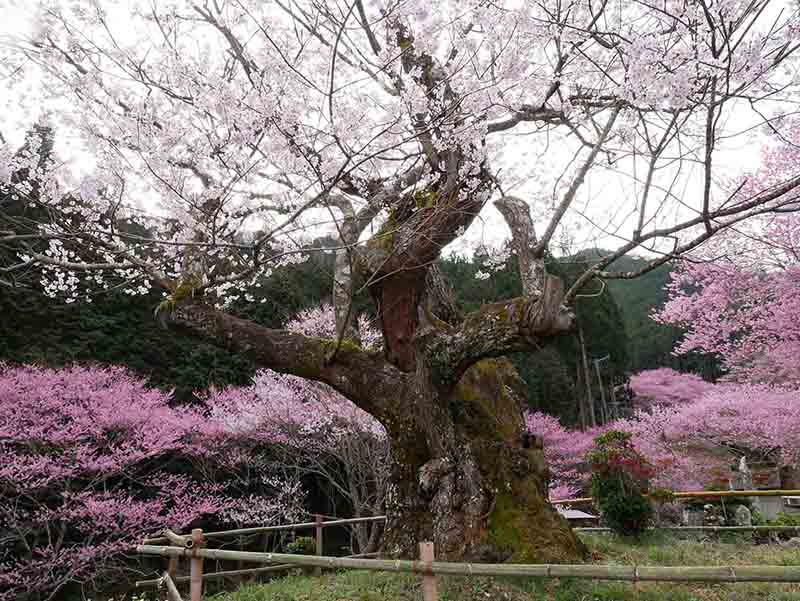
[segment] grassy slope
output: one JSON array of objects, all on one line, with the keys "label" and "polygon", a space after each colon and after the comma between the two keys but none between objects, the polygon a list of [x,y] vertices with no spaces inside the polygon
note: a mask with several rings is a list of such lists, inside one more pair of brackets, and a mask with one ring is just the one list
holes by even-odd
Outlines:
[{"label": "grassy slope", "polygon": [[[643,583],[636,586],[626,583],[579,581],[563,579],[546,581],[452,577],[439,579],[440,601],[757,601],[800,601],[800,584],[776,584],[746,583],[731,585],[716,585],[656,583]],[[216,601],[421,601],[420,579],[413,576],[359,571],[334,573],[318,578],[299,575],[276,580],[264,585],[246,585],[237,592],[216,596]],[[654,565],[743,565],[751,564],[800,565],[800,550],[773,546],[754,546],[748,543],[710,544],[679,542],[672,539],[652,539],[648,543],[634,546],[601,536],[584,538],[593,551],[595,563]]]}]

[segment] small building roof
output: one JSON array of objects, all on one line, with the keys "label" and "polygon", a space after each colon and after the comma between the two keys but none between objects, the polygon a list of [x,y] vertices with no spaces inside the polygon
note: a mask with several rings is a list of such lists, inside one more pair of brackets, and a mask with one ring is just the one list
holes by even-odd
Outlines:
[{"label": "small building roof", "polygon": [[587,519],[597,519],[597,516],[589,514],[579,510],[573,509],[567,509],[557,508],[560,514],[568,520]]}]

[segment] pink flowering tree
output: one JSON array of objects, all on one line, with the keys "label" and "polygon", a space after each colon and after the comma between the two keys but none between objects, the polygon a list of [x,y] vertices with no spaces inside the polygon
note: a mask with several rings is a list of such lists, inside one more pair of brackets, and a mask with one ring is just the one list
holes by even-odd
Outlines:
[{"label": "pink flowering tree", "polygon": [[[689,260],[680,262],[672,273],[669,287],[670,299],[655,316],[658,321],[680,325],[686,328],[686,335],[675,350],[676,354],[698,350],[719,355],[729,373],[727,379],[747,383],[771,383],[800,387],[800,219],[796,206],[779,214],[763,216],[743,226],[729,230],[692,254]],[[778,186],[790,176],[793,166],[800,164],[800,121],[796,118],[787,120],[793,127],[764,149],[760,168],[729,183],[735,199],[763,186]]]},{"label": "pink flowering tree", "polygon": [[[34,367],[0,368],[0,549],[0,600],[48,599],[66,588],[101,586],[124,575],[131,562],[123,558],[133,544],[147,534],[168,527],[181,531],[196,523],[235,523],[258,524],[283,520],[302,500],[302,495],[263,471],[244,479],[243,458],[226,452],[232,443],[217,451],[200,434],[209,429],[206,421],[193,410],[169,407],[169,394],[147,387],[143,381],[121,368],[94,368],[74,367],[56,371]],[[286,490],[296,498],[286,499]],[[194,466],[187,474],[186,465]]]},{"label": "pink flowering tree", "polygon": [[[211,420],[221,428],[222,439],[239,441],[236,448],[240,453],[249,444],[252,453],[266,446],[275,468],[285,470],[294,476],[311,476],[327,488],[332,497],[344,499],[352,512],[352,517],[366,517],[384,514],[390,464],[390,445],[385,429],[377,420],[327,385],[263,369],[257,374],[251,387],[213,391],[204,399],[211,411]],[[334,309],[329,304],[304,311],[287,324],[287,329],[310,336],[331,337],[335,335],[336,325]],[[353,530],[360,552],[375,551],[379,543],[382,523],[354,525]],[[368,347],[380,345],[379,335],[367,320],[361,317],[358,328],[362,343]]]},{"label": "pink flowering tree", "polygon": [[[742,265],[735,261],[724,258],[718,261],[698,263],[684,262],[672,273],[670,286],[671,298],[656,317],[661,321],[679,324],[686,328],[686,334],[674,352],[683,353],[698,350],[719,355],[728,371],[727,378],[741,382],[758,382],[800,386],[800,304],[798,300],[800,288],[800,265],[788,261],[783,267],[766,270],[764,266]],[[787,230],[797,228],[800,222],[795,215],[772,221],[765,232],[781,231],[771,239],[779,244]]]},{"label": "pink flowering tree", "polygon": [[658,373],[654,376],[645,372],[631,382],[634,389],[642,382],[649,401],[630,418],[617,420],[591,432],[570,431],[562,427],[556,418],[539,413],[526,415],[529,432],[543,437],[545,455],[551,470],[551,498],[569,498],[587,491],[588,472],[584,457],[595,436],[609,429],[632,433],[632,443],[655,469],[652,479],[653,486],[675,490],[688,490],[700,488],[725,475],[730,465],[743,455],[756,459],[777,457],[782,465],[800,466],[800,404],[796,403],[797,389],[763,385],[725,384],[713,385],[692,377],[667,370],[653,370]]},{"label": "pink flowering tree", "polygon": [[589,494],[591,471],[585,456],[592,448],[596,437],[610,430],[616,430],[631,433],[633,446],[656,468],[651,481],[655,487],[673,490],[687,490],[700,485],[704,481],[697,469],[704,462],[691,449],[665,437],[663,431],[667,421],[674,418],[674,409],[656,405],[645,412],[637,412],[633,418],[611,422],[601,427],[585,431],[565,429],[555,417],[539,413],[526,414],[529,432],[543,437],[544,452],[551,474],[549,495],[551,500],[575,498]]},{"label": "pink flowering tree", "polygon": [[653,404],[665,404],[669,405],[687,403],[695,401],[714,388],[714,385],[691,373],[680,373],[668,368],[658,368],[637,373],[630,378],[630,386],[635,396],[634,401],[635,405],[640,408],[646,408]]},{"label": "pink flowering tree", "polygon": [[593,430],[582,431],[565,429],[557,418],[540,412],[531,412],[526,414],[526,425],[529,433],[541,438],[545,457],[550,471],[549,496],[550,500],[573,498],[587,492],[590,474],[585,461],[586,454],[593,446],[594,437],[601,432]]},{"label": "pink flowering tree", "polygon": [[[738,136],[765,122],[782,135],[789,126],[778,117],[799,83],[791,78],[800,21],[795,5],[784,11],[766,10],[766,1],[663,2],[531,0],[469,3],[416,0],[401,3],[298,0],[295,4],[252,2],[53,2],[16,4],[31,13],[31,27],[0,47],[0,80],[22,107],[50,109],[77,148],[74,163],[5,144],[0,149],[0,191],[11,200],[0,205],[0,242],[9,250],[0,270],[2,285],[18,286],[33,272],[49,294],[83,301],[98,288],[120,286],[135,295],[156,287],[166,295],[157,312],[165,324],[248,357],[262,368],[326,384],[376,418],[386,428],[393,454],[386,552],[416,557],[418,541],[433,540],[442,559],[507,556],[542,561],[575,559],[581,549],[566,523],[546,504],[543,465],[524,444],[523,400],[511,392],[514,371],[497,357],[540,348],[572,330],[572,301],[604,279],[634,277],[698,247],[726,229],[794,205],[797,176],[731,198],[719,185]],[[321,248],[312,241],[321,230],[336,234],[336,338],[328,340],[251,323],[225,311],[232,300],[251,300],[264,275]],[[510,251],[517,255],[523,295],[463,314],[435,263],[447,246],[475,242],[481,223],[510,231]],[[611,251],[593,261],[568,289],[546,269],[545,259],[580,226],[582,240],[614,243]],[[351,325],[353,293],[368,291],[381,329],[382,351],[361,347]],[[641,247],[656,251],[641,271],[619,271],[617,260]],[[498,541],[489,523],[506,522],[517,537]]]},{"label": "pink flowering tree", "polygon": [[[769,457],[777,456],[784,465],[800,466],[800,408],[796,402],[797,390],[761,385],[724,384],[715,386],[711,391],[693,403],[638,416],[630,425],[641,432],[643,426],[650,431],[643,437],[675,453],[690,457],[716,456],[719,462],[730,464],[730,458],[743,455]],[[700,477],[707,475],[709,470],[703,470],[698,461],[696,467],[687,469]],[[713,469],[715,463],[712,459],[705,463]],[[727,457],[720,458],[719,450],[727,452]]]}]

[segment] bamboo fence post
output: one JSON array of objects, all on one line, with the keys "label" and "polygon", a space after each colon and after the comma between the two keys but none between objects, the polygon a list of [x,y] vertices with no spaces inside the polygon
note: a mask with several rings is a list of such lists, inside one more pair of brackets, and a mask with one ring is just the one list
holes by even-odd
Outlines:
[{"label": "bamboo fence post", "polygon": [[[315,528],[316,534],[316,539],[315,543],[316,553],[317,556],[323,556],[323,516],[320,514],[315,514],[315,518],[316,524]],[[313,573],[317,576],[321,575],[321,567],[316,567]]]},{"label": "bamboo fence post", "polygon": [[437,579],[435,575],[430,571],[431,565],[435,558],[434,547],[434,542],[419,542],[420,559],[424,564],[423,583],[422,587],[423,591],[423,601],[438,601]]},{"label": "bamboo fence post", "polygon": [[201,601],[202,597],[203,577],[203,558],[197,551],[203,547],[203,534],[202,529],[192,529],[192,537],[193,545],[191,550],[190,569],[190,601]]},{"label": "bamboo fence post", "polygon": [[167,572],[173,580],[177,575],[178,568],[179,564],[179,559],[177,556],[169,557]]}]

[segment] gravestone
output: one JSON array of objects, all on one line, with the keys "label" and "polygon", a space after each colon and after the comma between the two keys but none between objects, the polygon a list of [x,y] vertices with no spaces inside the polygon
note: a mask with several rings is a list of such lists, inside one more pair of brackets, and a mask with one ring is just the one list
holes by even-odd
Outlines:
[{"label": "gravestone", "polygon": [[704,519],[705,513],[703,509],[689,508],[683,509],[683,517],[682,521],[685,526],[690,526],[695,527],[700,526],[704,526]]},{"label": "gravestone", "polygon": [[[754,490],[754,481],[753,474],[747,463],[745,456],[741,456],[737,469],[733,469],[730,481],[730,490]],[[753,510],[757,511],[763,515],[764,511],[759,497],[750,497],[751,506]],[[752,513],[751,520],[752,522]]]},{"label": "gravestone", "polygon": [[742,456],[737,469],[733,469],[729,484],[730,490],[752,490],[753,484],[753,478],[751,470],[748,468],[746,460],[744,456]]},{"label": "gravestone", "polygon": [[734,512],[733,521],[735,526],[745,526],[749,527],[752,526],[752,515],[750,511],[746,506],[742,505],[738,505]]}]

